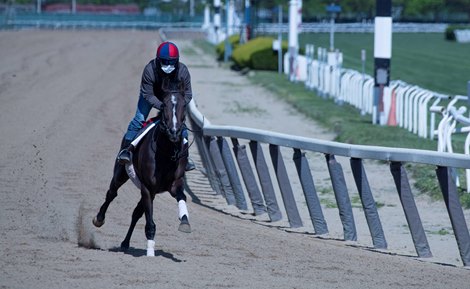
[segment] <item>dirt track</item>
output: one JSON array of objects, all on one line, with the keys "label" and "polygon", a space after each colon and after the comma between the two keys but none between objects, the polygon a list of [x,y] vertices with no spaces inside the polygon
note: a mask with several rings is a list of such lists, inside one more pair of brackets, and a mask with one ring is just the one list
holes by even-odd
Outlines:
[{"label": "dirt track", "polygon": [[[177,203],[167,195],[157,196],[155,203],[155,221],[157,225],[157,257],[145,258],[144,221],[139,222],[131,243],[132,249],[124,254],[117,249],[127,230],[132,210],[139,199],[139,192],[130,182],[121,188],[119,196],[110,207],[104,227],[96,230],[91,224],[91,220],[104,198],[121,138],[134,111],[143,66],[153,57],[158,36],[155,32],[144,32],[0,31],[0,198],[0,288],[288,288],[469,288],[470,272],[464,269],[421,262],[408,257],[390,255],[344,246],[343,242],[313,238],[309,235],[290,233],[229,216],[189,201],[189,207],[193,233],[187,235],[177,231]],[[193,85],[196,98],[218,91],[216,74],[209,79],[204,74],[218,69],[210,64],[190,66],[202,58],[200,54],[188,54],[184,59],[192,72],[193,83],[202,82],[206,85]],[[202,180],[192,177],[188,185],[194,193],[209,197],[213,194]],[[182,41],[183,53],[190,43]],[[237,97],[235,91],[223,97]]]}]

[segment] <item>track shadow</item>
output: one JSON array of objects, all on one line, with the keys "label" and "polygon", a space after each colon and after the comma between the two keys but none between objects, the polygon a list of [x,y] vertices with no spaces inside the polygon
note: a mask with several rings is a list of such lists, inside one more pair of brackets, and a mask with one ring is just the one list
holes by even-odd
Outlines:
[{"label": "track shadow", "polygon": [[[124,250],[119,247],[115,247],[108,250],[111,252],[118,252],[133,256],[134,257],[139,257],[146,256],[146,250],[132,247],[126,250]],[[170,260],[177,263],[181,262],[185,262],[186,261],[177,258],[172,254],[166,252],[162,250],[155,250],[155,257],[161,256]]]}]

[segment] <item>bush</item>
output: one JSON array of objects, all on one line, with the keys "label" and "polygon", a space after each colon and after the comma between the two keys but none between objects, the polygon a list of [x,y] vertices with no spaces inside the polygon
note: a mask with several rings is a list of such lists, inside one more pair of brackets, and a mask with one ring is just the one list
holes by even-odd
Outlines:
[{"label": "bush", "polygon": [[[222,60],[224,59],[225,49],[225,41],[221,41],[216,47],[217,58],[218,60]],[[232,47],[232,51],[237,47],[240,45],[240,35],[238,34],[236,34],[229,37],[229,43],[230,43]]]},{"label": "bush", "polygon": [[[278,70],[278,58],[277,51],[272,50],[272,45],[274,38],[268,37],[259,37],[249,41],[243,45],[240,46],[233,50],[232,58],[236,66],[243,68],[247,67],[251,69],[262,70]],[[282,47],[282,54],[286,53],[288,46],[287,42],[283,40]]]},{"label": "bush", "polygon": [[470,26],[456,25],[450,25],[446,28],[445,35],[445,39],[451,41],[456,41],[455,30],[466,29],[470,29]]}]

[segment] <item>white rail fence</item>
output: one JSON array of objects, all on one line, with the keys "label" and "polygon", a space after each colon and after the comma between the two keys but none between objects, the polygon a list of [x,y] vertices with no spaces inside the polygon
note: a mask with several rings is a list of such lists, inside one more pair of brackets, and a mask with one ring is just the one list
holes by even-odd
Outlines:
[{"label": "white rail fence", "polygon": [[[383,108],[381,110],[381,123],[392,126],[399,126],[423,138],[433,139],[437,138],[438,142],[437,150],[441,152],[453,152],[452,137],[456,134],[467,134],[463,150],[466,154],[470,154],[470,116],[467,109],[469,102],[468,96],[455,95],[455,96],[438,93],[399,80],[391,81],[390,86],[384,88]],[[369,114],[374,118],[374,78],[364,73],[349,69],[342,68],[342,55],[339,51],[329,52],[324,48],[317,48],[317,59],[314,58],[315,50],[313,45],[306,45],[306,56],[298,55],[295,65],[295,80],[304,82],[306,88],[325,98],[333,98],[335,102],[339,104],[347,103],[359,109],[362,115]],[[288,75],[288,56],[287,53],[284,57],[284,72]],[[470,170],[466,170],[466,182],[470,185]],[[467,192],[470,192],[470,188],[467,184]]]},{"label": "white rail fence", "polygon": [[[454,258],[466,266],[470,266],[470,237],[465,215],[459,200],[456,186],[452,178],[452,171],[457,168],[470,169],[470,157],[464,154],[443,152],[346,144],[242,127],[214,125],[198,110],[193,100],[189,105],[190,122],[194,140],[206,175],[214,191],[224,197],[228,205],[232,205],[245,213],[250,212],[255,216],[267,214],[270,222],[281,222],[285,228],[313,230],[316,235],[328,238],[334,236],[361,244],[368,243],[375,249],[396,251],[407,247],[407,254],[421,258],[441,257],[453,256],[448,253],[457,248],[460,258]],[[406,163],[418,163],[436,167],[436,177],[439,182],[446,208],[457,246],[453,245],[453,237],[446,242],[444,252],[438,247],[433,234],[429,233],[429,221],[418,208],[406,170]],[[403,212],[403,220],[407,222],[390,226],[392,221],[386,218],[382,222],[374,195],[373,186],[370,185],[365,164],[368,160],[379,160],[384,165],[389,164],[401,206],[392,206],[387,209]],[[319,171],[327,174],[331,184],[324,184],[333,190],[336,203],[334,214],[327,206],[322,205],[319,194],[321,185],[314,183],[320,179]],[[355,182],[362,209],[354,208],[350,193]],[[318,169],[321,164],[321,158],[311,158],[312,154],[325,156],[326,168]],[[393,226],[410,228],[405,234],[399,233],[398,239]],[[343,168],[340,160],[349,159],[351,171],[347,172]]]},{"label": "white rail fence", "polygon": [[[393,31],[401,33],[444,33],[448,25],[449,24],[442,23],[393,23]],[[349,23],[335,23],[335,32],[348,33],[374,33],[374,21],[363,21],[365,22]],[[289,31],[289,27],[288,23],[284,23],[280,24],[276,23],[259,23],[256,28],[256,32],[262,34],[275,34],[279,32],[286,33]],[[331,29],[331,25],[329,21],[322,21],[324,22],[302,23],[299,28],[301,31],[309,33],[311,32],[320,33],[329,33]]]}]

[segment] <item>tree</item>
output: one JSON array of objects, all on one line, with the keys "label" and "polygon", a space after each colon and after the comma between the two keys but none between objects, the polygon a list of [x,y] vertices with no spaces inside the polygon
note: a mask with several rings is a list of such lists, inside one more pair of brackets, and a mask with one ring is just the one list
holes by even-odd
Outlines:
[{"label": "tree", "polygon": [[439,14],[444,10],[445,6],[445,0],[409,0],[405,9],[405,13],[408,14],[418,16],[424,16],[428,14],[432,15],[434,21],[439,21]]},{"label": "tree", "polygon": [[456,12],[462,12],[467,14],[469,20],[470,22],[470,0],[447,0],[446,3],[448,7],[452,10]]},{"label": "tree", "polygon": [[359,17],[363,18],[367,18],[372,19],[375,15],[376,0],[344,0],[340,2],[342,7],[342,11],[345,12],[356,13],[358,18]]}]

